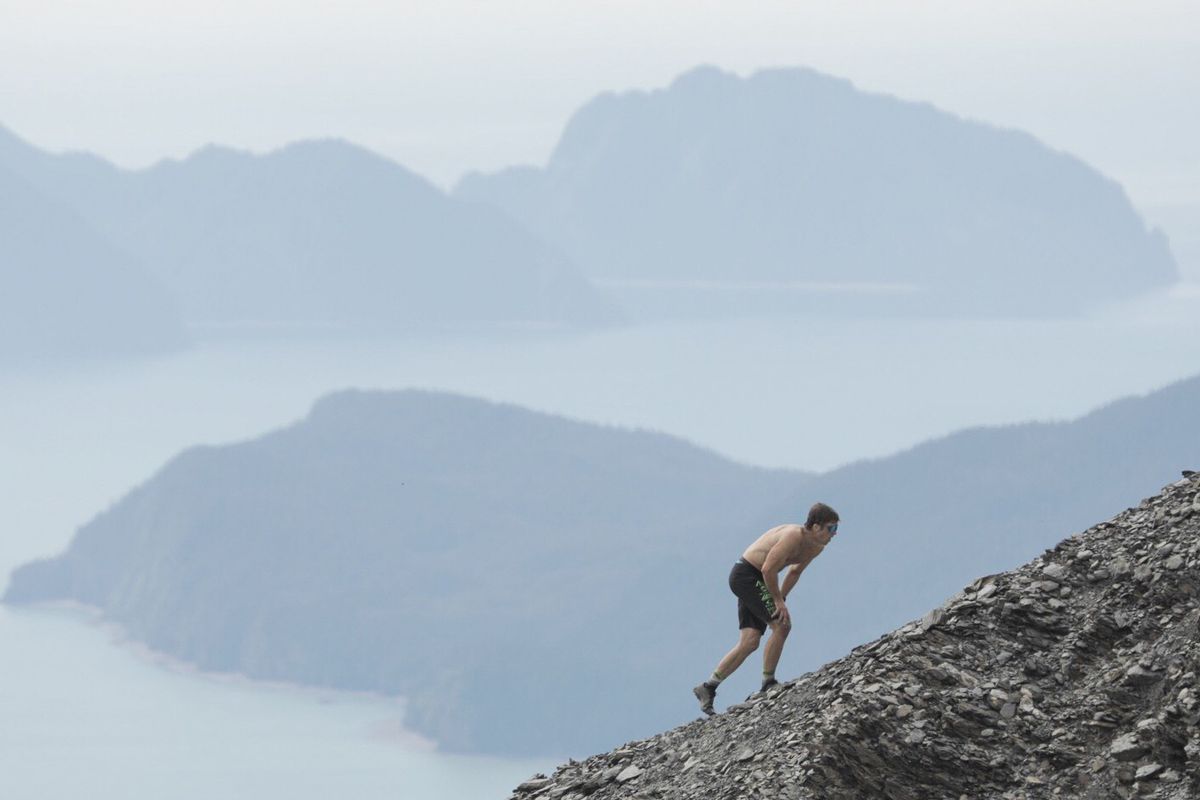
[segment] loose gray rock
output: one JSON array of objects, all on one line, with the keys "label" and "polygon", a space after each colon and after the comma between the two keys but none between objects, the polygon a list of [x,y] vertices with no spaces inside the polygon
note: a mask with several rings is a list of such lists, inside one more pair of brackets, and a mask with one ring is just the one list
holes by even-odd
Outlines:
[{"label": "loose gray rock", "polygon": [[616,777],[617,782],[623,784],[635,779],[643,774],[643,770],[636,766],[631,765],[620,772]]},{"label": "loose gray rock", "polygon": [[1135,773],[1135,779],[1140,781],[1152,778],[1156,776],[1164,770],[1163,766],[1156,763],[1140,766]]},{"label": "loose gray rock", "polygon": [[1109,751],[1112,757],[1119,761],[1134,761],[1146,754],[1147,748],[1139,742],[1135,733],[1127,733],[1114,740]]},{"label": "loose gray rock", "polygon": [[516,790],[518,792],[536,792],[550,785],[552,781],[548,778],[544,777],[536,777],[521,783]]},{"label": "loose gray rock", "polygon": [[1060,564],[1056,563],[1050,563],[1045,566],[1042,571],[1048,578],[1054,581],[1061,582],[1067,574],[1067,569]]},{"label": "loose gray rock", "polygon": [[1135,664],[1125,673],[1125,684],[1133,686],[1146,686],[1156,683],[1161,680],[1163,676],[1161,672],[1145,669],[1140,664]]},{"label": "loose gray rock", "polygon": [[517,800],[626,800],[630,797],[693,800],[781,797],[796,800],[968,798],[1006,800],[1151,796],[1168,800],[1200,798],[1200,514],[1189,513],[1200,485],[1196,474],[1117,516],[1067,539],[1030,565],[978,580],[928,614],[766,695],[756,695],[722,713],[559,769],[546,785],[539,777],[519,786]]}]

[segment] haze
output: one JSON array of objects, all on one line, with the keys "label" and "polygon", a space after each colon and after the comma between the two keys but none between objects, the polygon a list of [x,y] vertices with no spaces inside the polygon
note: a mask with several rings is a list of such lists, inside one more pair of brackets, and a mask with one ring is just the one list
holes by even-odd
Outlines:
[{"label": "haze", "polygon": [[1193,144],[1200,134],[1200,10],[1181,0],[1156,0],[1136,6],[1116,2],[988,3],[923,2],[838,4],[681,2],[485,3],[466,0],[292,4],[269,0],[161,3],[133,0],[93,4],[7,1],[0,30],[0,120],[24,137],[51,149],[89,149],[126,166],[143,165],[214,142],[263,151],[303,137],[341,136],[389,156],[445,186],[468,170],[544,162],[570,112],[599,91],[661,86],[698,63],[712,63],[743,75],[767,66],[804,65],[847,78],[862,88],[933,103],[958,114],[1029,131],[1052,146],[1075,153],[1123,183],[1152,220],[1160,209],[1195,203],[1200,167]]},{"label": "haze", "polygon": [[[976,576],[1007,569],[1147,495],[1200,461],[1200,158],[1200,7],[1186,2],[948,2],[480,2],[476,0],[323,3],[6,0],[0,8],[0,481],[11,501],[0,505],[0,772],[12,796],[46,798],[317,798],[500,797],[537,770],[679,724],[698,713],[690,691],[734,630],[724,575],[749,538],[823,500],[844,511],[844,535],[796,590],[812,608],[779,669],[789,679],[923,613]],[[759,685],[751,668],[722,685],[723,703]]]}]

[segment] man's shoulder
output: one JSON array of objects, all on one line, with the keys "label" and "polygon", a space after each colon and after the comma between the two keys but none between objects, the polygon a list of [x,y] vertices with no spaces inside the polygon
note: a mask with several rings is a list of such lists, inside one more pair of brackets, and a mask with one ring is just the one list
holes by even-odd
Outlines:
[{"label": "man's shoulder", "polygon": [[803,530],[803,526],[790,523],[782,523],[771,528],[764,533],[762,538],[777,543],[786,540],[790,540],[802,535]]},{"label": "man's shoulder", "polygon": [[816,539],[815,532],[810,531],[802,526],[796,526],[798,532],[798,538],[805,553],[811,553],[814,557],[822,551],[825,545],[821,543]]},{"label": "man's shoulder", "polygon": [[804,527],[800,525],[788,524],[790,525],[783,526],[778,541],[785,544],[793,553],[798,553],[809,548],[810,544],[810,537]]}]

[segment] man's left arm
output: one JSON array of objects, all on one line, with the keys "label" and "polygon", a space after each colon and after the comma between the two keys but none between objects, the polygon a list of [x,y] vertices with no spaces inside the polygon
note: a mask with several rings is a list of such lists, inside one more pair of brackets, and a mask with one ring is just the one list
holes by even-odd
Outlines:
[{"label": "man's left arm", "polygon": [[792,565],[782,582],[781,589],[781,594],[786,598],[797,582],[801,574],[804,570],[818,553],[806,553],[798,563]]},{"label": "man's left arm", "polygon": [[797,582],[800,575],[804,568],[801,564],[793,564],[790,568],[783,581],[781,587],[781,592],[785,600]]}]

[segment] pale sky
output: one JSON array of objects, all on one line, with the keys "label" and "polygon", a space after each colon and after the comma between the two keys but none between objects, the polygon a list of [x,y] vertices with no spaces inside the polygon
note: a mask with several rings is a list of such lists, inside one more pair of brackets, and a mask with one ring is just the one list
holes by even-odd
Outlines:
[{"label": "pale sky", "polygon": [[262,152],[301,138],[336,136],[370,147],[447,187],[466,170],[544,162],[570,113],[600,91],[660,87],[696,64],[711,63],[744,75],[765,67],[803,65],[851,80],[860,88],[928,102],[961,115],[1028,131],[1055,148],[1073,152],[1119,181],[1153,222],[1174,217],[1172,237],[1200,218],[1200,5],[1190,0],[1046,0],[813,3],[765,1],[652,0],[485,2],[481,0],[303,3],[274,0],[115,0],[87,4],[57,0],[0,0],[0,123],[45,149],[89,149],[125,166],[140,166],[214,142]]}]

